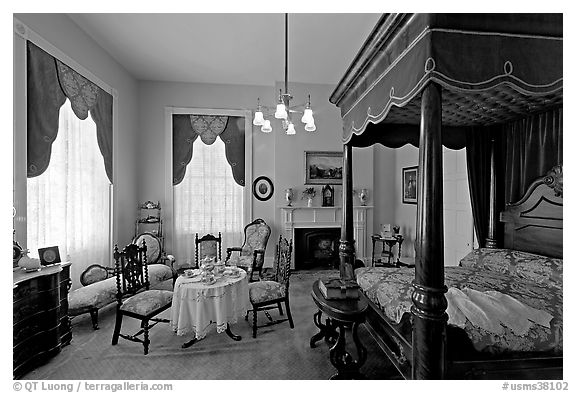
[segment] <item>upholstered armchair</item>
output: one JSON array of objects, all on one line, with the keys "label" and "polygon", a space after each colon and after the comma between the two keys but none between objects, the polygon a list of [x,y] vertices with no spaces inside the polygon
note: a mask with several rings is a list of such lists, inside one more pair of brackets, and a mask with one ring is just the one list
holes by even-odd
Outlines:
[{"label": "upholstered armchair", "polygon": [[[243,268],[249,272],[250,281],[259,280],[261,277],[267,243],[271,233],[271,228],[267,225],[263,219],[258,218],[247,225],[244,230],[244,244],[240,247],[231,247],[227,248],[227,253],[226,262],[233,261],[239,267]],[[239,252],[238,256],[231,260],[232,252]],[[258,276],[253,276],[256,271]]]}]

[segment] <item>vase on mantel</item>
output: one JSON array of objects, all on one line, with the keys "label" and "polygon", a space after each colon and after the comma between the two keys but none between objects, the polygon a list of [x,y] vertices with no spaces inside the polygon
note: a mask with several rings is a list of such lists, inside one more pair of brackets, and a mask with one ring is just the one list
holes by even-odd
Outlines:
[{"label": "vase on mantel", "polygon": [[292,202],[294,194],[293,193],[292,188],[287,188],[285,191],[285,197],[287,204],[287,206],[292,206]]},{"label": "vase on mantel", "polygon": [[313,197],[308,197],[307,200],[307,207],[312,207],[313,203]]},{"label": "vase on mantel", "polygon": [[367,189],[361,189],[360,193],[359,194],[359,199],[362,206],[366,206],[366,205],[368,198],[368,194]]}]

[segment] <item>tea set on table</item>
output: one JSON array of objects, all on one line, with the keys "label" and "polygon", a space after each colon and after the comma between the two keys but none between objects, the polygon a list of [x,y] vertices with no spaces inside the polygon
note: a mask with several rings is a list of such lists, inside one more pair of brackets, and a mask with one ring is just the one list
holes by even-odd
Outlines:
[{"label": "tea set on table", "polygon": [[216,257],[204,257],[199,263],[199,269],[188,269],[183,272],[184,277],[189,278],[191,282],[200,282],[206,285],[211,285],[224,278],[234,278],[239,277],[241,273],[241,269],[235,266],[227,266],[224,261],[216,261]]}]

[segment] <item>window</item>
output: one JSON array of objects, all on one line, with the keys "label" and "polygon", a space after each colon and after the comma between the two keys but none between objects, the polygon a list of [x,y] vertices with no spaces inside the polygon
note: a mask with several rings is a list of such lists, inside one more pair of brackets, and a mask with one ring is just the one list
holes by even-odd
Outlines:
[{"label": "window", "polygon": [[208,233],[217,236],[218,232],[222,232],[222,249],[225,254],[226,247],[240,246],[243,240],[244,188],[236,183],[233,177],[231,168],[226,159],[224,142],[219,138],[211,145],[205,145],[199,137],[193,144],[193,157],[187,168],[183,181],[174,187],[175,254],[178,265],[194,262],[195,254],[194,236],[197,232],[200,237]]},{"label": "window", "polygon": [[79,276],[86,267],[94,263],[108,266],[112,249],[110,240],[111,206],[111,185],[106,174],[103,159],[97,143],[96,126],[90,115],[86,120],[80,120],[73,112],[69,100],[60,108],[58,135],[53,144],[50,162],[46,171],[39,176],[27,179],[27,243],[31,256],[37,256],[37,248],[59,245],[61,260],[69,258],[73,262],[71,266],[71,275],[73,287],[79,286]]}]

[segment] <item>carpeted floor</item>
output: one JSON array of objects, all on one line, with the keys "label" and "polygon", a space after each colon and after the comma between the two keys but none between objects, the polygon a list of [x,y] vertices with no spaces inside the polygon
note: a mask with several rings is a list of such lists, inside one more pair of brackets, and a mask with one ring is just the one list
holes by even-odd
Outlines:
[{"label": "carpeted floor", "polygon": [[[290,299],[295,328],[291,330],[287,322],[259,329],[257,338],[253,340],[249,323],[243,320],[232,326],[233,332],[244,337],[240,342],[233,341],[225,334],[217,334],[214,329],[206,338],[183,350],[180,345],[192,337],[176,336],[167,324],[159,324],[152,329],[150,352],[145,357],[142,345],[121,339],[117,346],[110,345],[114,323],[114,305],[102,309],[100,315],[100,330],[92,330],[89,315],[83,315],[72,320],[73,338],[71,345],[65,347],[60,354],[44,365],[25,375],[24,379],[45,380],[67,380],[71,379],[188,380],[208,379],[213,380],[261,379],[278,380],[326,380],[336,372],[329,360],[329,347],[323,340],[317,343],[317,348],[310,348],[309,340],[318,330],[313,321],[313,315],[317,310],[310,294],[312,283],[320,277],[337,276],[338,271],[322,272],[309,272],[303,271],[292,274],[290,281]],[[368,379],[396,379],[401,378],[394,367],[380,350],[365,329],[361,327],[359,331],[360,339],[368,350],[368,358],[361,370]],[[137,327],[137,322],[126,318],[123,323],[123,330]],[[169,310],[161,315],[169,319]],[[355,351],[353,347],[348,349],[355,357]]]}]

